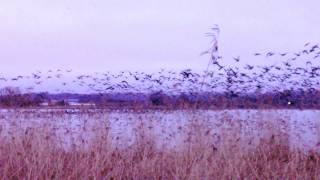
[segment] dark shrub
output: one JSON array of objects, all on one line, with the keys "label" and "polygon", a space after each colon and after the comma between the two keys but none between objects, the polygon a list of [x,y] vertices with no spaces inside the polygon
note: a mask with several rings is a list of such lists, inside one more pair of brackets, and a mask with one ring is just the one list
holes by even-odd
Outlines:
[{"label": "dark shrub", "polygon": [[152,104],[153,105],[157,106],[164,105],[164,96],[162,92],[158,92],[151,94],[149,97],[150,101]]}]

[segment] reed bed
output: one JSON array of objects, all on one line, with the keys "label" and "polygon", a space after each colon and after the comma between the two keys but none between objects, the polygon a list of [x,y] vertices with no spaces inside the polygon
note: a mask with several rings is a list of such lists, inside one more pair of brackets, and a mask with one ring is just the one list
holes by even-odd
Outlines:
[{"label": "reed bed", "polygon": [[[33,128],[27,128],[18,123],[13,126],[17,128],[11,130],[9,134],[4,132],[5,124],[1,123],[0,136],[0,173],[1,179],[317,179],[320,175],[320,154],[315,151],[306,152],[290,148],[288,136],[274,121],[264,121],[259,128],[263,128],[263,135],[255,142],[246,140],[243,135],[243,126],[230,118],[231,114],[226,114],[221,121],[223,127],[217,143],[213,143],[212,134],[208,122],[203,120],[199,114],[195,114],[191,122],[184,127],[177,127],[185,131],[183,143],[176,148],[167,148],[158,144],[155,135],[152,130],[154,124],[148,123],[154,120],[147,116],[142,120],[144,113],[140,114],[139,118],[131,120],[139,122],[133,132],[135,141],[124,148],[114,143],[118,139],[124,141],[118,137],[111,137],[108,121],[99,121],[104,123],[90,126],[85,124],[81,128],[87,127],[86,131],[90,131],[90,138],[85,137],[89,134],[75,136],[69,148],[63,148],[59,145],[61,140],[57,133],[56,127],[49,123],[55,120],[51,117],[61,118],[65,116],[62,112],[53,114],[47,112],[41,113],[37,112],[14,112],[15,115],[28,119],[43,118],[47,122]],[[90,118],[106,118],[108,114],[101,112],[78,112],[83,114],[90,122]],[[64,130],[65,136],[73,132]],[[2,112],[1,122],[5,119]],[[250,132],[246,132],[247,137],[250,137]]]}]

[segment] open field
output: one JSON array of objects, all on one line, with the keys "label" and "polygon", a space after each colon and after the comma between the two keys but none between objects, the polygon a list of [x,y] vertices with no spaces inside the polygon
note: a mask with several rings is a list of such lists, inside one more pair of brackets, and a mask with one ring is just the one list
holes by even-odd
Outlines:
[{"label": "open field", "polygon": [[197,110],[160,111],[148,110],[138,112],[130,110],[112,111],[89,109],[3,109],[0,112],[0,174],[3,178],[18,179],[22,178],[37,179],[127,179],[132,177],[136,179],[210,179],[215,178],[238,179],[247,178],[251,179],[270,178],[312,178],[319,177],[320,161],[319,149],[320,135],[320,111],[314,110]]}]

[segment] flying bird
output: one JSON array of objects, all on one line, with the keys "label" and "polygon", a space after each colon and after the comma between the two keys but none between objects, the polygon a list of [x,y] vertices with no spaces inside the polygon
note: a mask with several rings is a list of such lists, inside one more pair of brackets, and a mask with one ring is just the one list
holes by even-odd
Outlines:
[{"label": "flying bird", "polygon": [[240,56],[232,58],[237,62],[241,61],[240,60]]}]

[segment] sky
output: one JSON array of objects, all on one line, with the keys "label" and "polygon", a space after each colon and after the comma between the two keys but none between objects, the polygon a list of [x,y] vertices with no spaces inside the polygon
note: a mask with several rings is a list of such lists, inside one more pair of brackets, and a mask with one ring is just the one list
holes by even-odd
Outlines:
[{"label": "sky", "polygon": [[232,63],[232,57],[240,55],[247,58],[243,60],[247,63],[262,63],[251,56],[254,52],[275,51],[295,51],[300,50],[306,42],[320,43],[320,27],[319,12],[320,1],[316,0],[218,0],[130,0],[0,0],[0,73],[5,74],[12,74],[27,73],[39,70],[58,69],[56,68],[71,69],[79,73],[128,70],[155,71],[162,68],[171,69],[205,69],[208,62],[208,56],[199,56],[199,54],[210,46],[210,40],[203,35],[217,23],[221,30],[219,41],[220,54],[224,57],[225,64]]}]

